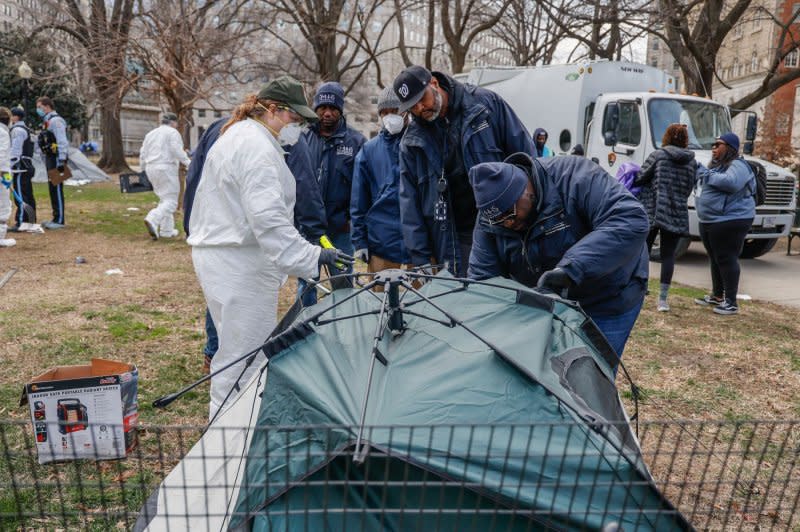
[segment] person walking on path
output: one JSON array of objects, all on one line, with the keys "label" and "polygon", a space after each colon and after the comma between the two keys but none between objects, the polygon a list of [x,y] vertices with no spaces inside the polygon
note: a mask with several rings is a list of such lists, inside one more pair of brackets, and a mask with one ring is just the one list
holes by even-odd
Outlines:
[{"label": "person walking on path", "polygon": [[667,298],[674,270],[676,249],[681,238],[689,236],[689,223],[687,201],[696,181],[696,168],[694,151],[688,149],[688,133],[686,125],[677,123],[669,125],[663,136],[661,147],[650,154],[634,181],[634,185],[641,187],[639,198],[646,210],[650,224],[650,231],[647,238],[648,254],[651,254],[655,239],[659,236],[661,265],[660,278],[660,287],[657,305],[657,310],[663,312],[670,310]]},{"label": "person walking on path", "polygon": [[709,257],[712,285],[712,293],[694,301],[699,304],[713,307],[714,313],[722,315],[730,315],[738,313],[737,297],[740,274],[739,256],[755,215],[755,204],[756,178],[750,167],[739,154],[740,140],[734,133],[728,132],[717,138],[712,146],[712,159],[707,169],[698,163],[697,170],[698,179],[695,190],[695,205],[699,220],[699,230],[702,241]]},{"label": "person walking on path", "polygon": [[153,186],[153,191],[159,199],[159,204],[146,215],[144,222],[148,232],[153,240],[176,237],[179,233],[175,227],[174,214],[178,205],[178,196],[180,192],[179,169],[180,163],[188,168],[191,162],[184,148],[182,137],[178,130],[178,117],[173,113],[164,113],[159,127],[146,134],[140,152],[140,165]]}]

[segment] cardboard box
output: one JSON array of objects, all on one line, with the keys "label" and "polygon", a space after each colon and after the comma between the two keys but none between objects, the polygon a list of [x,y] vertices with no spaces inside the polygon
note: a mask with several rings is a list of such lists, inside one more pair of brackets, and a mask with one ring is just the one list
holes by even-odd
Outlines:
[{"label": "cardboard box", "polygon": [[55,461],[81,459],[113,459],[125,457],[137,444],[138,403],[137,399],[138,371],[135,365],[93,358],[89,365],[56,367],[34,378],[24,387],[20,405],[29,404],[37,448],[39,464]]}]

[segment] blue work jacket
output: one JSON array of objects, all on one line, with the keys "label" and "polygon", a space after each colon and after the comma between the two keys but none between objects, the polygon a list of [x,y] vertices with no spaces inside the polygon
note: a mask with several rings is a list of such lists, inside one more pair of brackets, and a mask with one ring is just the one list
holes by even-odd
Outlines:
[{"label": "blue work jacket", "polygon": [[469,258],[460,256],[452,207],[447,209],[447,220],[434,221],[434,207],[438,199],[437,182],[444,171],[445,143],[450,131],[458,134],[450,136],[458,139],[465,171],[482,162],[500,162],[515,152],[533,153],[534,149],[530,135],[509,105],[496,93],[482,88],[463,84],[435,71],[436,78],[451,88],[448,114],[429,123],[417,118],[409,124],[400,144],[400,207],[404,241],[414,266],[434,262],[446,265],[451,272],[458,272],[461,261]]},{"label": "blue work jacket", "polygon": [[585,158],[573,155],[535,160],[536,171],[530,175],[538,205],[532,223],[523,233],[492,225],[479,215],[475,230],[468,276],[474,279],[485,279],[497,276],[508,277],[528,286],[535,286],[542,273],[557,267],[563,269],[574,283],[568,294],[569,299],[577,300],[590,316],[611,316],[623,313],[641,302],[645,294],[649,265],[645,241],[649,231],[648,217],[640,202],[617,181],[596,164]]},{"label": "blue work jacket", "polygon": [[404,245],[400,220],[399,189],[399,146],[402,133],[391,135],[383,128],[378,135],[363,145],[356,158],[353,178],[351,202],[351,238],[355,249],[367,249],[371,255],[376,255],[387,260],[403,264],[408,263],[409,259]]}]

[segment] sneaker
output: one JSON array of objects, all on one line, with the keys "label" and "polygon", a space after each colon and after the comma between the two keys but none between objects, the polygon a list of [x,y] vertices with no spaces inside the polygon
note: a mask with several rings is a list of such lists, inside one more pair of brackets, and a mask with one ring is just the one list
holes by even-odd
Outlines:
[{"label": "sneaker", "polygon": [[657,306],[657,311],[662,312],[668,312],[670,311],[670,307],[666,300],[659,300]]},{"label": "sneaker", "polygon": [[13,232],[15,233],[20,232],[20,225],[18,224],[16,225],[14,225],[7,228],[8,232]]},{"label": "sneaker", "polygon": [[171,232],[160,232],[159,235],[160,238],[172,238],[176,237],[180,234],[178,230],[174,230]]},{"label": "sneaker", "polygon": [[152,224],[149,220],[145,219],[144,222],[148,232],[153,240],[158,240],[159,236],[158,232],[154,224]]},{"label": "sneaker", "polygon": [[5,239],[0,239],[0,247],[12,247],[16,245],[16,240],[12,238],[3,238]]},{"label": "sneaker", "polygon": [[697,304],[707,306],[717,306],[724,303],[724,298],[711,295],[706,295],[702,298],[697,298],[693,301]]},{"label": "sneaker", "polygon": [[732,304],[727,301],[725,301],[718,305],[713,308],[713,312],[717,314],[724,315],[732,315],[738,313],[738,306]]},{"label": "sneaker", "polygon": [[65,227],[65,225],[52,221],[47,221],[42,224],[42,226],[46,229],[52,230],[56,230],[61,229]]}]

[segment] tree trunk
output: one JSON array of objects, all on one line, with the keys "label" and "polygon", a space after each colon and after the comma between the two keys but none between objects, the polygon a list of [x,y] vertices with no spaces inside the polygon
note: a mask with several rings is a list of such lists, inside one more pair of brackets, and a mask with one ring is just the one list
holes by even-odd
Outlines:
[{"label": "tree trunk", "polygon": [[101,156],[97,166],[109,173],[117,173],[131,171],[125,159],[122,138],[120,118],[120,113],[121,103],[114,98],[109,98],[102,101],[100,106],[101,118],[101,129],[103,137],[103,142]]}]

